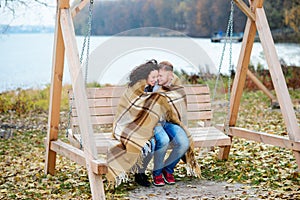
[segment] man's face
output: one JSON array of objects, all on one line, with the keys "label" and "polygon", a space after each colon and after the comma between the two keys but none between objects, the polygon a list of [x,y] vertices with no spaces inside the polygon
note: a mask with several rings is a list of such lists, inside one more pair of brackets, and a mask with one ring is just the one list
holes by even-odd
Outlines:
[{"label": "man's face", "polygon": [[158,84],[161,86],[166,86],[170,85],[171,82],[173,78],[173,73],[172,71],[168,71],[161,69],[160,71],[159,69],[158,76]]}]

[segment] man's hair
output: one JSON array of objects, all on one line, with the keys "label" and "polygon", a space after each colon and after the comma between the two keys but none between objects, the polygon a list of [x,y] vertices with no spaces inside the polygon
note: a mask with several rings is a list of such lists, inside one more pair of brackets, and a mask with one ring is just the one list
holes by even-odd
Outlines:
[{"label": "man's hair", "polygon": [[161,61],[163,62],[160,62],[158,66],[159,70],[172,71],[173,73],[173,66],[170,62],[166,61]]}]

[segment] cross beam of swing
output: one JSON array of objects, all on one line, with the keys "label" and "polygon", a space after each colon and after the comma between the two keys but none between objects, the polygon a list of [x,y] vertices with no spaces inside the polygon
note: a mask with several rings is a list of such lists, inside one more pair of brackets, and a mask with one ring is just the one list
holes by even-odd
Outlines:
[{"label": "cross beam of swing", "polygon": [[[249,0],[249,8],[242,0],[233,0],[236,4],[248,17],[247,23],[245,28],[243,41],[231,94],[230,99],[229,126],[229,136],[238,136],[257,141],[289,148],[293,150],[299,169],[300,163],[300,131],[295,114],[278,58],[270,30],[263,7],[263,0]],[[62,87],[63,72],[65,55],[67,56],[72,83],[76,108],[80,114],[78,117],[79,124],[81,131],[87,133],[83,135],[82,140],[86,147],[82,155],[76,155],[73,159],[86,164],[93,199],[105,199],[105,195],[101,173],[94,173],[99,170],[94,168],[100,166],[95,162],[97,154],[92,138],[93,134],[89,112],[85,85],[80,64],[72,18],[90,1],[84,0],[71,12],[70,9],[69,0],[57,0],[57,9],[55,35],[53,56],[52,75],[51,79],[50,98],[48,128],[46,144],[45,173],[55,174],[56,152],[60,152],[61,144],[55,152],[53,144],[58,140],[58,136],[60,113],[60,106]],[[283,115],[284,121],[287,127],[289,139],[277,136],[268,135],[234,127],[236,123],[240,102],[247,74],[252,49],[256,31],[258,32],[269,67],[271,76],[273,83]],[[220,149],[219,158],[227,159],[228,157],[230,146],[226,146]],[[71,155],[71,151],[63,151]]]},{"label": "cross beam of swing", "polygon": [[60,104],[62,88],[62,83],[64,60],[65,53],[68,60],[69,69],[73,88],[76,107],[79,109],[81,114],[79,119],[80,123],[80,127],[82,131],[87,133],[82,138],[83,142],[86,146],[84,153],[85,161],[89,179],[93,199],[105,199],[104,187],[103,186],[102,176],[94,173],[93,164],[97,157],[96,149],[92,140],[93,133],[92,124],[91,126],[89,111],[87,101],[84,81],[80,64],[78,51],[70,8],[69,0],[58,0],[58,7],[56,17],[55,40],[54,45],[52,73],[50,93],[49,120],[48,118],[48,130],[46,144],[46,152],[45,173],[55,174],[56,157],[56,153],[51,146],[51,141],[57,141],[58,137],[58,130],[60,115]]},{"label": "cross beam of swing", "polygon": [[[244,138],[279,146],[292,147],[294,143],[300,144],[300,131],[292,103],[285,80],[277,54],[272,36],[263,6],[263,0],[249,0],[250,7],[246,6],[244,2],[239,0],[233,0],[236,4],[248,17],[244,33],[244,37],[242,42],[242,46],[238,62],[230,99],[230,103],[229,124],[230,128],[229,133],[230,136],[238,136]],[[271,77],[282,113],[285,124],[286,125],[289,138],[290,146],[286,143],[287,138],[283,137],[281,139],[276,136],[276,138],[271,136],[264,140],[261,139],[266,134],[234,127],[236,123],[242,94],[247,74],[250,57],[256,33],[257,30],[270,71]],[[230,146],[228,146],[220,149],[219,156],[220,159],[227,159],[229,155]],[[293,151],[299,170],[300,168],[300,154],[298,150],[291,148]]]}]

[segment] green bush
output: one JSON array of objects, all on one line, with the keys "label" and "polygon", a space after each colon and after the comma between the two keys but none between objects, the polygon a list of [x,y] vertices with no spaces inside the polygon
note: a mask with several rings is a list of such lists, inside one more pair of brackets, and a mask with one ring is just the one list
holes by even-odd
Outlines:
[{"label": "green bush", "polygon": [[[33,111],[48,111],[49,105],[50,90],[50,86],[47,86],[45,89],[37,90],[28,89],[28,90],[19,89],[12,91],[5,92],[0,94],[0,113],[7,113],[11,111],[16,112],[17,116],[18,115],[26,114]],[[67,90],[68,86],[65,86],[62,91],[62,94],[61,109],[64,110],[68,109],[68,107]]]}]

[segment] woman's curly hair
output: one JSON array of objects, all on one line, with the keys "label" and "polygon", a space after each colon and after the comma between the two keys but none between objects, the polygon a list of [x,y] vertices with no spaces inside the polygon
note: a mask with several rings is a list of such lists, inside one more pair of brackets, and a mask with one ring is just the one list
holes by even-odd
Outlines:
[{"label": "woman's curly hair", "polygon": [[151,59],[153,60],[147,61],[147,62],[136,67],[132,70],[129,76],[129,82],[128,86],[131,87],[136,83],[141,80],[145,79],[146,80],[151,72],[155,70],[158,70],[158,65],[156,60],[155,59]]}]

